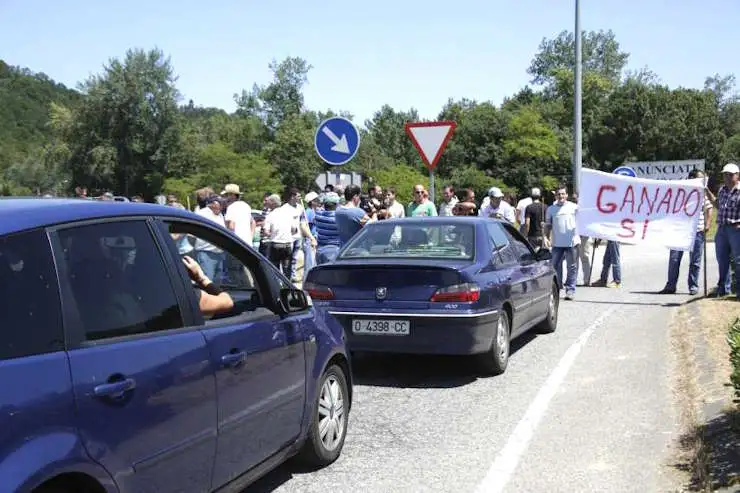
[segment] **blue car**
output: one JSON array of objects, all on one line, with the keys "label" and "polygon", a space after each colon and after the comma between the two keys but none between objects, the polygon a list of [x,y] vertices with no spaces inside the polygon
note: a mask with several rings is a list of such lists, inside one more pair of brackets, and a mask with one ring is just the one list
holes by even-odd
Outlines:
[{"label": "blue car", "polygon": [[[53,199],[0,199],[0,298],[2,305],[0,352],[0,487],[1,492],[72,493],[144,493],[238,491],[295,454],[317,467],[335,461],[343,448],[352,398],[351,370],[342,328],[334,319],[314,310],[304,292],[294,287],[272,264],[226,229],[205,218],[174,208],[152,204]],[[231,310],[204,316],[184,264],[185,255],[196,260],[234,301]]]},{"label": "blue car", "polygon": [[556,331],[559,303],[559,284],[550,263],[551,253],[545,249],[535,251],[526,239],[509,223],[488,218],[462,217],[430,217],[387,220],[367,224],[341,249],[335,262],[316,267],[310,271],[303,287],[314,301],[314,306],[334,316],[345,327],[350,351],[463,355],[476,355],[486,373],[502,374],[508,366],[510,340],[533,328],[546,332]]}]

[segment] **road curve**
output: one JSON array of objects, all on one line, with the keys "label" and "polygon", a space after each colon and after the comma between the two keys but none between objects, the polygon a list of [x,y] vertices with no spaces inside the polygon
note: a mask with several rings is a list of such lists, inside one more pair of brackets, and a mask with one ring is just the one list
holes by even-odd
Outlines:
[{"label": "road curve", "polygon": [[[575,301],[562,301],[558,331],[549,335],[526,335],[512,344],[513,353],[506,373],[500,377],[476,378],[469,362],[461,358],[402,356],[359,357],[355,362],[356,382],[355,399],[343,454],[334,465],[316,472],[301,471],[292,463],[277,469],[249,488],[247,492],[310,493],[474,492],[478,493],[550,491],[589,492],[672,491],[669,470],[662,466],[669,445],[677,435],[669,385],[669,351],[667,322],[676,306],[689,298],[688,294],[652,295],[664,285],[667,268],[667,250],[628,246],[622,247],[624,281],[622,288],[578,288]],[[709,247],[709,286],[716,284],[716,264],[711,243]],[[686,294],[685,260],[678,289]],[[597,251],[594,280],[600,268],[603,247]]]}]

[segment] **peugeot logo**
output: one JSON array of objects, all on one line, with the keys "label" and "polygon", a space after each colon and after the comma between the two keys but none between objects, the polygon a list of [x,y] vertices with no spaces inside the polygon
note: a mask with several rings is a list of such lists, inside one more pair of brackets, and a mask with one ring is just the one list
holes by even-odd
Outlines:
[{"label": "peugeot logo", "polygon": [[387,295],[387,288],[383,287],[377,287],[376,290],[376,298],[379,300],[385,299]]}]

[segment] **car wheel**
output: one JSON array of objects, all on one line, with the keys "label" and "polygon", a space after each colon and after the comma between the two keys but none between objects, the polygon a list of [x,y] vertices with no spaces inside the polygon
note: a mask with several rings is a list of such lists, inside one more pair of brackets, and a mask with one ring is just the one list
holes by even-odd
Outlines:
[{"label": "car wheel", "polygon": [[510,320],[508,314],[505,310],[502,310],[498,320],[491,349],[480,356],[482,369],[486,374],[495,375],[499,375],[505,372],[508,363],[510,351]]},{"label": "car wheel", "polygon": [[556,283],[553,283],[548,302],[548,310],[546,318],[538,325],[538,331],[542,333],[551,333],[556,331],[558,321],[559,303],[560,299],[558,287]]},{"label": "car wheel", "polygon": [[301,461],[312,466],[323,467],[332,463],[339,457],[346,437],[348,419],[349,399],[347,380],[343,371],[338,365],[332,365],[323,374],[314,406],[312,420],[307,438],[299,457]]}]

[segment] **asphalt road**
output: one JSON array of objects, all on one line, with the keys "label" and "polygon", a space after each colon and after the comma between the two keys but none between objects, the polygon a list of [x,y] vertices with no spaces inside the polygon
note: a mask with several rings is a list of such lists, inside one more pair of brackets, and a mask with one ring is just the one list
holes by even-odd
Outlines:
[{"label": "asphalt road", "polygon": [[[506,373],[498,377],[482,378],[474,376],[470,363],[462,358],[379,356],[357,358],[355,399],[343,454],[334,465],[316,472],[303,472],[291,463],[280,468],[250,487],[247,492],[309,493],[476,492],[520,492],[547,491],[591,492],[674,491],[670,472],[663,465],[671,442],[677,438],[669,381],[669,347],[667,323],[675,306],[690,298],[688,294],[654,295],[664,285],[667,268],[667,251],[624,246],[623,251],[623,284],[621,288],[578,288],[575,301],[562,301],[558,329],[553,335],[524,336],[512,344],[513,353]],[[709,245],[709,286],[715,286],[717,277],[713,246]],[[678,290],[687,294],[685,258]],[[601,267],[602,247],[597,251],[594,281]]]}]

